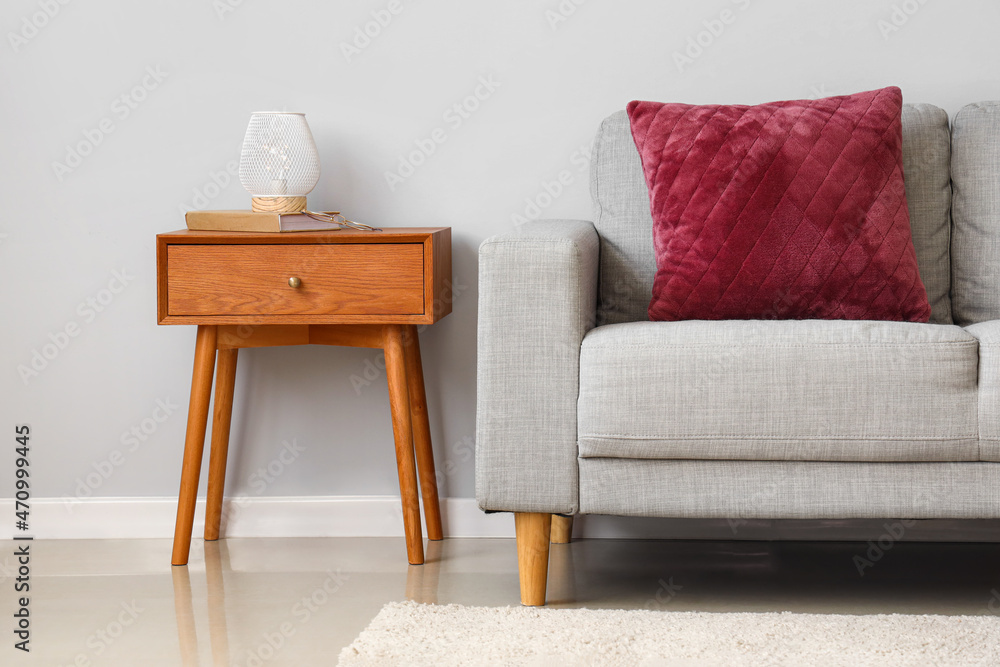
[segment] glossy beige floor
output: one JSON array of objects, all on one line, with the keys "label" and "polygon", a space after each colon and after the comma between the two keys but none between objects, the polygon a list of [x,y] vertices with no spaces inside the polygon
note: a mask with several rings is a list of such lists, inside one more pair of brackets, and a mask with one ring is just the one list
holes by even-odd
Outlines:
[{"label": "glossy beige floor", "polygon": [[[210,543],[195,540],[189,566],[171,568],[169,540],[37,541],[31,546],[31,655],[13,649],[14,576],[13,541],[0,542],[0,617],[1,665],[247,665],[333,665],[341,648],[350,643],[387,601],[409,599],[429,603],[502,606],[519,604],[514,540],[505,539],[455,539],[427,544],[428,562],[422,566],[407,566],[402,538],[306,538],[298,539],[233,539]],[[865,543],[582,540],[569,545],[553,545],[550,565],[549,606],[726,611],[792,611],[822,613],[906,613],[977,614],[1000,613],[1000,544],[897,543],[860,576],[854,560],[870,547]]]}]

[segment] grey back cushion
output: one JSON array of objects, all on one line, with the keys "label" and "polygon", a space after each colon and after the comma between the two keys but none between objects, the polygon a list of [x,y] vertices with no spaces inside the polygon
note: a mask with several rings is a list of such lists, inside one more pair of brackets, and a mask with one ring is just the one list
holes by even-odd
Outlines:
[{"label": "grey back cushion", "polygon": [[[596,135],[591,170],[591,188],[595,225],[600,237],[600,271],[598,325],[649,320],[647,311],[656,270],[649,199],[638,152],[633,141],[626,111],[619,111],[604,119]],[[914,243],[921,275],[932,310],[931,323],[952,323],[949,295],[951,275],[950,254],[950,225],[951,191],[949,170],[951,143],[947,114],[942,109],[926,104],[906,104],[902,112],[904,177]],[[994,203],[1000,207],[1000,197]]]},{"label": "grey back cushion", "polygon": [[954,118],[952,172],[954,199],[954,236],[952,248],[953,311],[955,322],[963,326],[977,322],[1000,319],[1000,102],[984,102],[965,106]]}]

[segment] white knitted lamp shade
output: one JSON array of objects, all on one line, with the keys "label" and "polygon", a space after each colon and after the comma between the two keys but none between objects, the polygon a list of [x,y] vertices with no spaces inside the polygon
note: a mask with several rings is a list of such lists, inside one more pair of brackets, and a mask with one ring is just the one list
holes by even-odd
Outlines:
[{"label": "white knitted lamp shade", "polygon": [[306,210],[306,196],[314,187],[319,179],[320,169],[318,153],[304,113],[258,112],[252,114],[242,147],[239,171],[240,182],[253,197],[253,211],[295,212]]}]

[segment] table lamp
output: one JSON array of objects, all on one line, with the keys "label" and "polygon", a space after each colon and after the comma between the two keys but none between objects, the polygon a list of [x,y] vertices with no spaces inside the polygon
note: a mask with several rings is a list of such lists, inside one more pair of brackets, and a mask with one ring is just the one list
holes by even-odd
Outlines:
[{"label": "table lamp", "polygon": [[320,173],[319,156],[304,113],[274,112],[257,112],[252,114],[242,147],[239,169],[240,182],[252,196],[252,210],[285,213],[299,212],[306,209],[307,195],[316,185]]}]

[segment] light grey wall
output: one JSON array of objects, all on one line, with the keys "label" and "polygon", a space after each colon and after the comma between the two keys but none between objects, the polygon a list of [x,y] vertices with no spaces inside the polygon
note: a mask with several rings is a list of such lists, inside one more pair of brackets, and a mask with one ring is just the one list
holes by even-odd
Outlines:
[{"label": "light grey wall", "polygon": [[[531,216],[533,199],[548,217],[590,217],[584,152],[601,118],[632,100],[748,103],[839,94],[898,84],[908,101],[934,102],[953,113],[966,102],[1000,98],[1000,7],[993,1],[902,0],[810,2],[796,0],[464,2],[344,2],[241,0],[73,0],[5,0],[0,15],[5,44],[0,45],[0,265],[3,305],[0,431],[11,446],[15,422],[33,426],[33,479],[35,496],[170,496],[177,492],[194,337],[193,328],[156,326],[154,234],[183,227],[182,207],[247,208],[249,197],[225,170],[237,157],[250,112],[271,109],[306,112],[320,150],[324,174],[310,198],[312,208],[337,209],[376,226],[452,225],[456,298],[453,314],[421,335],[432,424],[444,496],[474,495],[472,449],[475,397],[476,247],[486,236],[512,228],[517,215]],[[397,492],[384,376],[369,350],[293,348],[241,352],[228,493],[243,495],[383,495]],[[385,177],[437,127],[447,138],[408,178],[390,188]],[[293,440],[304,450],[272,483],[253,476]],[[36,352],[51,356],[36,375],[22,376]],[[12,496],[12,474],[0,473],[0,496]],[[475,109],[462,118],[450,109],[464,101]],[[67,150],[82,143],[84,155],[67,163]],[[377,35],[347,49],[366,28]],[[122,435],[145,426],[144,442]],[[158,400],[173,405],[171,415],[156,411]]]}]

